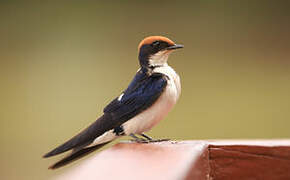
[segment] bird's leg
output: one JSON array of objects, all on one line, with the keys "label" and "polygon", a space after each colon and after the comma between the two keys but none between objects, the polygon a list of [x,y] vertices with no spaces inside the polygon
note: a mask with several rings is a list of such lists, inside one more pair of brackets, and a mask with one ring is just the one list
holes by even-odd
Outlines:
[{"label": "bird's leg", "polygon": [[145,138],[142,138],[138,137],[134,134],[132,132],[129,136],[135,139],[130,140],[138,143],[144,143],[157,142],[168,141],[171,139],[154,139],[147,135],[143,133],[139,134],[140,135],[143,137]]},{"label": "bird's leg", "polygon": [[146,139],[137,137],[135,134],[132,133],[128,135],[131,137],[135,139],[130,140],[138,143],[148,143],[148,139],[147,141]]},{"label": "bird's leg", "polygon": [[140,134],[140,135],[150,141],[151,140],[153,140],[153,138],[143,133]]},{"label": "bird's leg", "polygon": [[145,138],[146,138],[148,142],[157,142],[168,141],[171,139],[154,139],[151,137],[143,133],[140,134],[140,135]]}]

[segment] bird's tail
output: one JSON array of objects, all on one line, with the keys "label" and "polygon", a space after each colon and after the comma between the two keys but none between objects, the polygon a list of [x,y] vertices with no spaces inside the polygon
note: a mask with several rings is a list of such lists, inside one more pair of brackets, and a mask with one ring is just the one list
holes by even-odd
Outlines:
[{"label": "bird's tail", "polygon": [[51,166],[50,165],[49,169],[56,169],[68,164],[94,151],[98,149],[111,142],[112,141],[110,141],[100,144],[98,144],[94,146],[88,147],[75,151],[74,151],[70,154],[62,159]]}]

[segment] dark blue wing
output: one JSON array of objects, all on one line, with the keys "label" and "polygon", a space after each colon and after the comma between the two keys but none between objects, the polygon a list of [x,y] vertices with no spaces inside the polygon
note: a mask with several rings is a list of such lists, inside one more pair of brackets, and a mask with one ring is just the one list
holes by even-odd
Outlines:
[{"label": "dark blue wing", "polygon": [[122,124],[136,115],[145,110],[153,104],[160,96],[165,88],[167,84],[167,76],[163,74],[159,73],[154,73],[150,75],[144,71],[140,70],[124,93],[120,101],[117,98],[110,103],[104,110],[105,115],[109,113],[115,123],[118,126]]},{"label": "dark blue wing", "polygon": [[45,155],[43,157],[48,157],[56,155],[71,149],[83,147],[89,144],[94,141],[94,139],[101,135],[105,132],[109,130],[113,129],[119,126],[139,113],[143,111],[149,107],[158,99],[165,88],[167,84],[167,76],[159,73],[148,74],[145,70],[140,70],[135,77],[127,89],[126,89],[122,98],[119,102],[117,98],[110,103],[104,110],[104,115],[99,118],[93,123],[88,127],[78,134],[63,144],[54,149]]}]

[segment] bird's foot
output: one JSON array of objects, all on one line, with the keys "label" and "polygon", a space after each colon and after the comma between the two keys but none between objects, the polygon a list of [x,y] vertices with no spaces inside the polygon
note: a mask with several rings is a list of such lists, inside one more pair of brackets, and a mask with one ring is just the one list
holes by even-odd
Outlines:
[{"label": "bird's foot", "polygon": [[138,143],[148,143],[148,140],[146,139],[137,137],[135,134],[130,134],[130,135],[133,139],[130,140],[130,141]]},{"label": "bird's foot", "polygon": [[147,141],[150,143],[159,142],[170,141],[170,139],[152,139]]},{"label": "bird's foot", "polygon": [[154,139],[149,136],[142,133],[143,134],[139,134],[145,138],[141,138],[137,137],[135,134],[131,134],[129,135],[135,139],[133,139],[131,141],[139,143],[150,143],[159,142],[168,141],[171,139]]},{"label": "bird's foot", "polygon": [[149,140],[147,139],[140,138],[136,139],[132,139],[129,141],[133,142],[140,143],[154,143],[159,142],[170,141],[170,139],[153,139]]},{"label": "bird's foot", "polygon": [[139,134],[148,140],[148,142],[159,142],[168,141],[171,139],[154,139],[151,137],[143,133],[141,134]]},{"label": "bird's foot", "polygon": [[141,138],[137,139],[133,139],[129,140],[132,142],[141,143],[149,143],[149,141],[145,139]]}]

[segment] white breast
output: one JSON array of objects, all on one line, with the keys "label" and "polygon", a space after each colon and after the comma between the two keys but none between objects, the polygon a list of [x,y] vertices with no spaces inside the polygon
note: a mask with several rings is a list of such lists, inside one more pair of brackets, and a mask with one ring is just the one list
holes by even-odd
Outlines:
[{"label": "white breast", "polygon": [[139,134],[145,132],[149,130],[163,119],[173,107],[177,101],[179,97],[181,90],[180,79],[178,75],[171,67],[166,64],[166,65],[159,67],[156,68],[152,71],[162,73],[168,76],[169,78],[166,88],[162,94],[152,106],[135,117],[126,122],[123,126],[125,131],[125,134],[129,135],[130,133],[134,133]]}]

